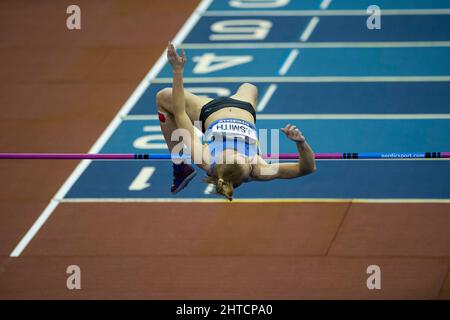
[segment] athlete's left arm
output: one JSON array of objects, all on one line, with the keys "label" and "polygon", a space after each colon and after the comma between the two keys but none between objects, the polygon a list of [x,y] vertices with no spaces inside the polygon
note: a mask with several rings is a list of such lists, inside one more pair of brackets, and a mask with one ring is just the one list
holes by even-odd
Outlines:
[{"label": "athlete's left arm", "polygon": [[182,50],[182,56],[178,55],[172,43],[169,42],[167,50],[167,55],[169,63],[172,65],[173,70],[172,93],[173,104],[172,108],[174,119],[178,129],[184,129],[189,135],[183,141],[190,150],[191,158],[198,166],[206,171],[208,170],[210,161],[209,156],[210,152],[203,152],[208,147],[203,145],[195,132],[195,129],[186,111],[186,105],[184,93],[183,77],[184,67],[186,60],[186,56],[184,50]]},{"label": "athlete's left arm", "polygon": [[295,142],[299,153],[299,162],[295,163],[280,163],[268,164],[264,161],[262,161],[253,167],[252,177],[254,180],[265,181],[276,179],[290,179],[300,177],[312,173],[316,170],[315,159],[313,151],[300,131],[295,126],[288,124],[285,128],[281,129],[289,139]]}]

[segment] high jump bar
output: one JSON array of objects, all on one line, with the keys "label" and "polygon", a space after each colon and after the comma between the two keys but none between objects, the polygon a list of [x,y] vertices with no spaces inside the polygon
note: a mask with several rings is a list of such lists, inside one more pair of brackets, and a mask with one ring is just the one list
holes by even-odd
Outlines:
[{"label": "high jump bar", "polygon": [[[0,159],[47,159],[70,160],[82,160],[84,159],[95,160],[169,160],[179,158],[189,159],[189,156],[182,156],[174,157],[170,154],[151,154],[147,153],[139,154],[121,154],[107,153],[103,154],[77,153],[0,153]],[[360,153],[352,153],[347,152],[343,153],[315,153],[315,159],[324,160],[336,160],[359,159],[427,159],[450,158],[450,152],[382,152]],[[262,155],[263,159],[291,160],[295,160],[299,158],[298,153],[282,153],[278,154],[268,154]]]}]

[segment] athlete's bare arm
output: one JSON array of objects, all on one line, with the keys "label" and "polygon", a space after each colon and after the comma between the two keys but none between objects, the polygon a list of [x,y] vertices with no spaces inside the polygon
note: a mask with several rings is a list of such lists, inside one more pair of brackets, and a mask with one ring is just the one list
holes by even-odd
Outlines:
[{"label": "athlete's bare arm", "polygon": [[182,50],[182,56],[178,55],[172,43],[168,43],[167,56],[170,63],[172,65],[173,71],[172,95],[173,99],[173,115],[178,128],[186,130],[189,134],[189,139],[184,139],[184,142],[190,150],[192,161],[204,170],[208,170],[207,159],[205,161],[204,157],[209,155],[209,152],[203,152],[203,148],[207,148],[202,145],[200,140],[196,135],[194,127],[186,111],[183,81],[183,77],[184,65],[186,61],[186,56],[184,50]]},{"label": "athlete's bare arm", "polygon": [[290,179],[300,177],[314,172],[316,169],[314,153],[302,134],[295,126],[288,124],[285,128],[281,129],[289,139],[295,142],[299,153],[299,162],[295,163],[284,163],[268,164],[264,161],[261,161],[253,167],[252,178],[259,181],[266,181],[276,179]]}]

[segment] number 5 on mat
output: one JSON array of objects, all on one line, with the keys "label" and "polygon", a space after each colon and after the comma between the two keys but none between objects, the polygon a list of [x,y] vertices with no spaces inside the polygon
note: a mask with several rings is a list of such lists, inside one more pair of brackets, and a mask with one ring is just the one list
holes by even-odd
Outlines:
[{"label": "number 5 on mat", "polygon": [[155,167],[143,167],[140,171],[139,173],[130,185],[129,184],[128,190],[133,191],[140,191],[145,189],[151,186],[151,185],[149,181],[154,173],[155,171]]}]

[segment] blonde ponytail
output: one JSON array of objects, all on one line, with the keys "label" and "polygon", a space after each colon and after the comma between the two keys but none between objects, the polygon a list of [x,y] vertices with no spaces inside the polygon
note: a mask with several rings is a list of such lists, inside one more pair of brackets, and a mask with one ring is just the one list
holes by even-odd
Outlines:
[{"label": "blonde ponytail", "polygon": [[232,182],[228,181],[226,181],[222,178],[220,178],[217,180],[216,187],[216,192],[224,196],[229,200],[232,201],[233,192],[234,190]]},{"label": "blonde ponytail", "polygon": [[233,198],[234,188],[234,184],[239,185],[243,178],[243,170],[241,166],[237,164],[217,164],[214,169],[213,177],[206,177],[205,182],[215,185],[216,193],[225,196],[231,202]]}]

